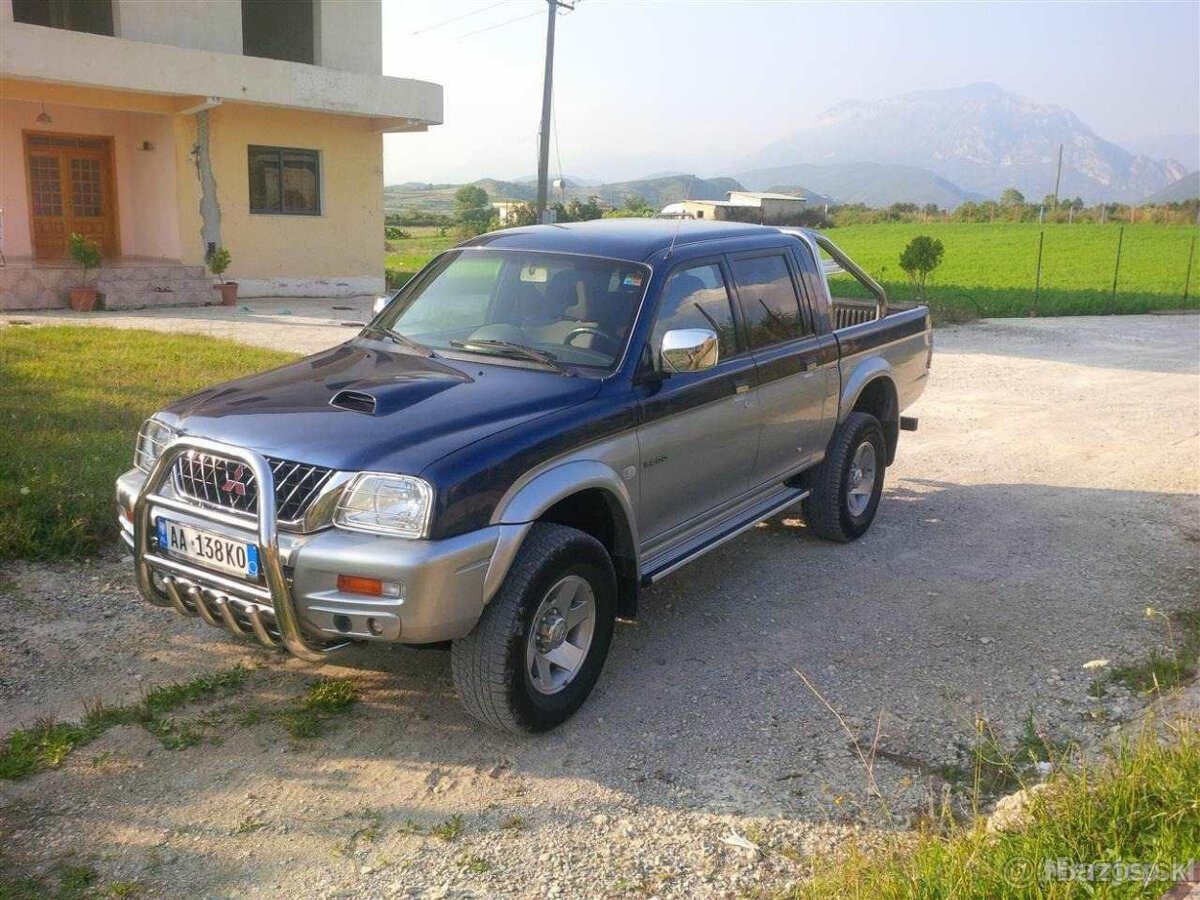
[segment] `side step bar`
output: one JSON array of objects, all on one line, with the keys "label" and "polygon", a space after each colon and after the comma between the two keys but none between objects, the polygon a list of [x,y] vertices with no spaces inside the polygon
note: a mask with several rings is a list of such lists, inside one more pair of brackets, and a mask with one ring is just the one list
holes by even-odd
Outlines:
[{"label": "side step bar", "polygon": [[710,551],[733,539],[759,523],[808,497],[811,491],[805,489],[791,489],[780,499],[773,499],[764,507],[759,507],[751,511],[748,517],[736,521],[732,524],[718,527],[712,532],[706,533],[696,542],[684,548],[680,552],[661,561],[654,559],[650,561],[650,568],[641,576],[641,585],[649,586]]}]

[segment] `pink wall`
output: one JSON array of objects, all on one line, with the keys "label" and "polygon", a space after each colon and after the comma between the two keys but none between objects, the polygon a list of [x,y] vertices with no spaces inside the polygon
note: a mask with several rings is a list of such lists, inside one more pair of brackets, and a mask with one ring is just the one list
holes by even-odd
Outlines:
[{"label": "pink wall", "polygon": [[[30,130],[113,137],[121,250],[124,255],[176,259],[180,256],[179,228],[175,187],[176,169],[171,121],[169,116],[47,104],[46,110],[53,120],[49,125],[35,121],[41,104],[3,99],[0,103],[0,206],[4,211],[4,253],[12,258],[32,255],[22,131]],[[155,145],[151,152],[140,149],[145,140]]]}]

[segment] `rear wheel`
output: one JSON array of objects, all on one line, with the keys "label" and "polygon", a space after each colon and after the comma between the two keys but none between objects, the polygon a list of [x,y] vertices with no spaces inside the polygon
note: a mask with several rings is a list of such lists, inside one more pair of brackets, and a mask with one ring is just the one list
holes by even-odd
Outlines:
[{"label": "rear wheel", "polygon": [[883,488],[886,454],[886,445],[882,427],[874,416],[860,412],[852,412],[832,437],[826,457],[813,473],[810,483],[811,494],[804,502],[803,507],[806,524],[821,538],[842,542],[855,540],[869,529],[877,510]]},{"label": "rear wheel", "polygon": [[582,531],[550,523],[536,523],[529,532],[503,584],[468,637],[454,642],[451,649],[452,673],[467,711],[488,725],[516,732],[547,731],[569,718],[585,702],[599,676],[609,648],[615,623],[616,580],[611,560],[602,544]]}]

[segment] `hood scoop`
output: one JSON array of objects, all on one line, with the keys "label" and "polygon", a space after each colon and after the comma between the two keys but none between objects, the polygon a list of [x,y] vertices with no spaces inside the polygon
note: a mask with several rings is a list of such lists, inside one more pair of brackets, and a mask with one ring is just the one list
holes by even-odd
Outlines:
[{"label": "hood scoop", "polygon": [[361,391],[351,390],[341,390],[331,398],[330,405],[345,410],[373,415],[376,413],[376,400],[373,395]]},{"label": "hood scoop", "polygon": [[347,384],[329,386],[336,391],[328,403],[333,407],[376,417],[387,416],[422,402],[443,391],[462,383],[472,381],[469,377],[456,372],[457,377],[447,377],[439,373],[415,373],[401,377],[360,379]]}]

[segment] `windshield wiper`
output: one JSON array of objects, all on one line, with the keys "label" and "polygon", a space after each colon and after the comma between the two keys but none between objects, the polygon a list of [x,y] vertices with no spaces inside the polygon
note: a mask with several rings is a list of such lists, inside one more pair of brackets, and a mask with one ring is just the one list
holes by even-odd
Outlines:
[{"label": "windshield wiper", "polygon": [[368,330],[376,333],[381,334],[397,343],[403,344],[427,357],[434,358],[436,355],[431,349],[409,337],[398,332],[387,328],[368,328]]},{"label": "windshield wiper", "polygon": [[516,356],[545,364],[568,376],[574,376],[574,372],[563,365],[554,353],[530,347],[525,345],[507,341],[494,339],[453,340],[449,342],[452,347],[470,350],[475,348],[498,351],[505,354]]}]

